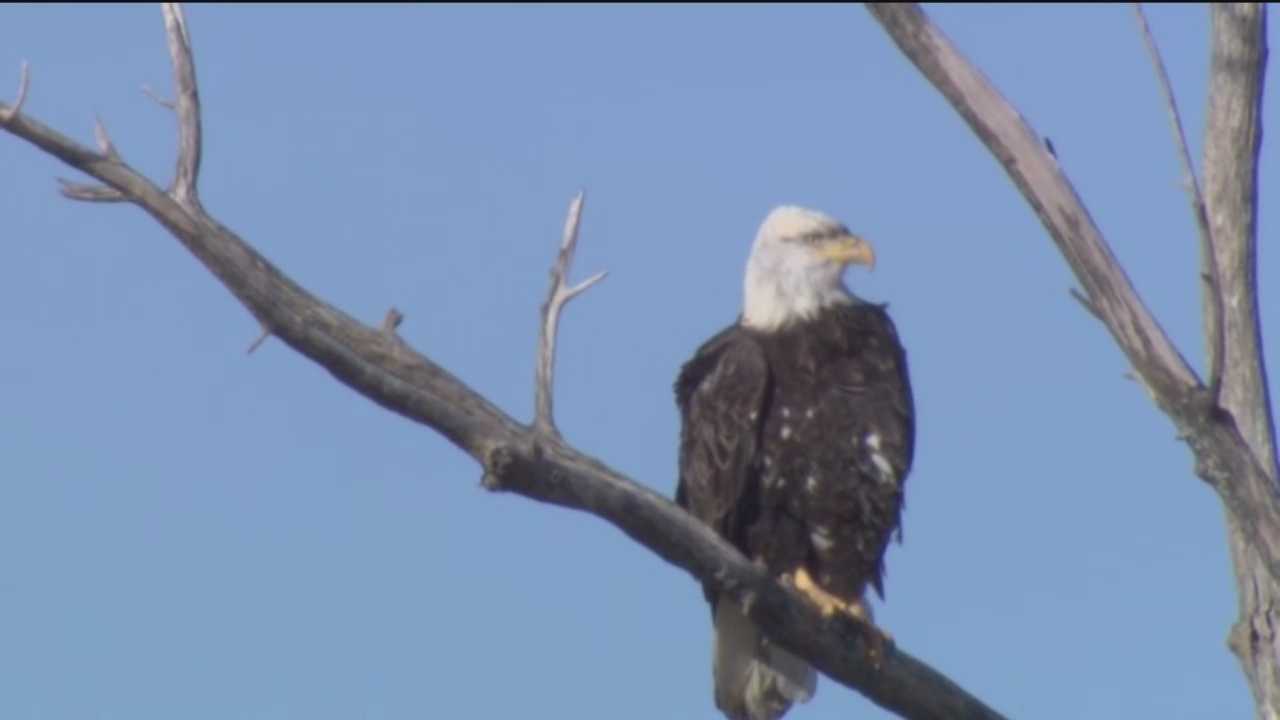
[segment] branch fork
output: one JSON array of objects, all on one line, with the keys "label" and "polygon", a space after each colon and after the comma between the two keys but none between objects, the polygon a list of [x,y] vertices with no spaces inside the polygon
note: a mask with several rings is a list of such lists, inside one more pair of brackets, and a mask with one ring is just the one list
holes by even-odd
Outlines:
[{"label": "branch fork", "polygon": [[553,417],[553,392],[555,353],[559,319],[564,307],[567,303],[605,278],[608,271],[600,272],[575,286],[571,286],[566,282],[577,244],[581,217],[585,199],[585,192],[579,192],[570,203],[557,259],[551,270],[551,284],[547,299],[542,307],[542,319],[535,379],[535,403],[536,411],[534,427],[539,434],[555,439],[561,438]]}]

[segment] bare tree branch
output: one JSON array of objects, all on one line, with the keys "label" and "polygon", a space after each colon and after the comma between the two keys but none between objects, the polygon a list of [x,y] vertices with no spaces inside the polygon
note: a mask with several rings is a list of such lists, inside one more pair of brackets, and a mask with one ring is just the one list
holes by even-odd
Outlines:
[{"label": "bare tree branch", "polygon": [[1196,457],[1196,472],[1216,489],[1259,553],[1273,578],[1280,578],[1280,513],[1274,493],[1259,494],[1268,476],[1231,421],[1216,410],[1211,397],[1138,296],[1070,182],[1019,113],[990,84],[928,19],[918,6],[910,4],[872,4],[867,7],[911,61],[948,100],[998,160],[1044,224],[1118,345],[1129,359],[1154,401],[1174,422]]},{"label": "bare tree branch", "polygon": [[569,286],[567,279],[579,236],[579,229],[585,194],[581,191],[570,203],[558,256],[551,272],[551,284],[548,297],[542,308],[542,318],[535,381],[535,430],[553,437],[559,436],[554,420],[553,399],[555,348],[558,332],[559,317],[565,305],[575,297],[605,278],[608,272],[600,272],[576,286]]},{"label": "bare tree branch", "polygon": [[1209,390],[1212,402],[1216,406],[1220,393],[1223,371],[1224,337],[1221,325],[1222,307],[1219,273],[1213,249],[1212,237],[1208,223],[1207,213],[1194,168],[1172,86],[1163,60],[1140,3],[1134,3],[1134,9],[1140,32],[1156,73],[1169,116],[1175,145],[1183,168],[1185,188],[1201,243],[1202,261],[1206,266],[1204,290],[1205,300],[1210,306],[1206,311],[1212,312],[1216,319],[1207,335],[1208,341]]},{"label": "bare tree branch", "polygon": [[[102,185],[77,183],[63,178],[57,178],[61,186],[60,191],[63,196],[74,200],[86,202],[109,203],[122,202],[128,199],[119,191],[111,187]],[[94,131],[95,139],[104,160],[121,163],[121,157],[112,142],[101,118],[95,118]]]},{"label": "bare tree branch", "polygon": [[103,185],[79,183],[62,178],[56,178],[60,185],[60,192],[63,196],[73,200],[88,202],[112,203],[126,201],[125,197],[117,190]]},{"label": "bare tree branch", "polygon": [[117,161],[120,161],[120,155],[111,140],[105,126],[100,117],[95,118],[94,131],[95,139],[100,151],[106,158]]},{"label": "bare tree branch", "polygon": [[246,350],[246,355],[251,355],[264,344],[267,339],[269,339],[272,333],[269,328],[264,327],[260,333]]},{"label": "bare tree branch", "polygon": [[1101,322],[1105,322],[1105,318],[1092,301],[1077,289],[1073,287],[1069,289],[1069,293],[1073,299],[1080,303],[1083,308],[1092,316]]},{"label": "bare tree branch", "polygon": [[165,99],[157,94],[149,85],[145,84],[141,88],[143,94],[162,107],[171,110],[176,110],[176,103],[172,101]]},{"label": "bare tree branch", "polygon": [[[616,472],[552,435],[519,423],[393,334],[365,325],[307,292],[199,206],[194,196],[198,154],[189,159],[190,187],[185,191],[165,192],[112,154],[94,152],[33,119],[14,112],[4,128],[52,156],[102,182],[144,210],[171,232],[273,335],[329,371],[337,379],[382,406],[436,430],[483,466],[487,486],[594,514],[743,607],[750,618],[781,646],[806,658],[832,679],[858,690],[879,705],[908,718],[932,719],[957,718],[994,719],[1002,717],[944,676],[901,650],[889,649],[878,668],[870,663],[866,636],[842,618],[823,618],[814,607],[753,564],[713,531],[666,498]],[[560,305],[599,280],[602,274],[572,288],[562,287],[577,227],[572,211],[557,264],[559,271],[549,305]],[[172,36],[180,27],[185,54],[191,54],[181,15],[166,9],[166,27]],[[179,91],[179,107],[186,92],[190,109],[198,115],[193,72],[188,89]],[[198,148],[199,128],[188,125],[181,132]],[[179,112],[180,125],[192,122],[195,116]],[[0,113],[11,109],[0,102]]]},{"label": "bare tree branch", "polygon": [[175,100],[174,105],[179,123],[179,140],[176,169],[171,191],[175,199],[185,207],[198,207],[197,183],[202,151],[202,133],[200,105],[196,81],[194,61],[187,24],[182,6],[177,3],[164,3],[162,7],[175,84]]},{"label": "bare tree branch", "polygon": [[393,307],[388,309],[381,328],[384,333],[390,333],[394,334],[404,319],[403,314],[397,308]]},{"label": "bare tree branch", "polygon": [[1134,289],[1058,164],[1019,114],[928,20],[916,5],[871,4],[867,7],[903,51],[950,102],[994,154],[1041,219],[1081,283],[1085,293],[1104,316],[1106,325],[1155,393],[1171,395],[1198,384],[1196,376],[1136,295]]},{"label": "bare tree branch", "polygon": [[995,156],[1041,220],[1086,291],[1094,309],[1133,366],[1156,404],[1172,421],[1195,455],[1195,472],[1215,489],[1226,506],[1243,614],[1232,633],[1231,644],[1244,663],[1262,717],[1280,716],[1280,650],[1275,629],[1280,621],[1280,501],[1277,496],[1274,439],[1257,316],[1255,262],[1257,160],[1261,137],[1261,103],[1265,55],[1265,5],[1215,5],[1210,117],[1206,132],[1205,189],[1212,260],[1219,274],[1204,302],[1208,338],[1217,336],[1215,303],[1221,303],[1224,327],[1220,349],[1221,395],[1203,386],[1142,303],[1069,182],[1019,114],[928,20],[916,5],[868,5],[868,9],[917,68],[943,94]]},{"label": "bare tree branch", "polygon": [[28,93],[30,80],[29,63],[24,60],[20,67],[20,73],[18,90],[14,105],[0,112],[0,124],[7,123],[19,114],[25,102]]}]

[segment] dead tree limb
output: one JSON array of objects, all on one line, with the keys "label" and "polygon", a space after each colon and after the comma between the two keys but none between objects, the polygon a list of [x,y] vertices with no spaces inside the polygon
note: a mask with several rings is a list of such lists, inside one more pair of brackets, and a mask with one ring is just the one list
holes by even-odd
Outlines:
[{"label": "dead tree limb", "polygon": [[30,80],[30,70],[28,61],[23,61],[20,67],[18,91],[13,105],[0,112],[0,123],[8,123],[19,115],[25,102],[29,90]]},{"label": "dead tree limb", "polygon": [[1183,170],[1183,182],[1201,244],[1205,302],[1211,305],[1205,309],[1216,317],[1207,333],[1208,345],[1209,389],[1212,403],[1218,405],[1222,381],[1225,337],[1221,327],[1222,305],[1221,285],[1205,203],[1195,171],[1174,92],[1161,55],[1140,3],[1134,3],[1134,9],[1140,32],[1156,73],[1168,113],[1174,141]]},{"label": "dead tree limb", "polygon": [[[1265,5],[1213,5],[1213,36],[1209,119],[1206,130],[1205,198],[1212,249],[1205,258],[1206,274],[1216,267],[1218,276],[1205,295],[1204,316],[1211,354],[1217,351],[1214,339],[1221,331],[1223,357],[1210,368],[1222,368],[1221,394],[1201,382],[1143,304],[1061,168],[1021,116],[957,50],[916,5],[868,5],[868,9],[917,68],[940,91],[997,159],[1041,220],[1084,289],[1091,308],[1121,348],[1158,407],[1171,419],[1195,457],[1195,472],[1216,490],[1226,508],[1241,600],[1241,617],[1231,634],[1231,646],[1241,658],[1263,718],[1280,715],[1280,651],[1276,644],[1277,610],[1280,606],[1280,498],[1277,494],[1275,448],[1257,313],[1255,251],[1258,153],[1261,139],[1261,102],[1265,61]],[[1223,331],[1216,327],[1217,306],[1222,306]]]},{"label": "dead tree limb", "polygon": [[600,272],[576,286],[569,286],[567,278],[578,240],[582,212],[586,193],[580,192],[570,204],[558,255],[551,271],[551,284],[548,296],[543,306],[535,379],[535,429],[541,433],[558,437],[559,433],[554,421],[553,410],[553,396],[555,352],[559,319],[565,305],[574,298],[605,278],[608,272]]},{"label": "dead tree limb", "polygon": [[[171,232],[273,335],[329,371],[338,380],[385,408],[434,429],[483,466],[486,486],[590,513],[607,521],[661,557],[741,604],[750,617],[782,646],[806,658],[831,678],[859,691],[879,705],[908,718],[931,719],[957,718],[994,719],[1002,717],[932,668],[900,650],[890,650],[878,670],[869,661],[866,637],[834,619],[825,619],[803,599],[768,576],[712,531],[667,499],[564,443],[555,432],[547,432],[551,406],[534,427],[519,423],[391,332],[365,325],[306,291],[200,206],[195,191],[200,149],[199,106],[194,63],[187,25],[177,7],[165,7],[165,19],[174,65],[180,140],[178,168],[173,186],[163,190],[131,168],[109,146],[97,152],[0,102],[4,130],[101,182],[119,197],[138,206]],[[565,290],[562,275],[553,284],[552,297],[574,295],[596,280]],[[544,335],[556,327],[544,318]],[[561,271],[568,271],[562,242]]]}]

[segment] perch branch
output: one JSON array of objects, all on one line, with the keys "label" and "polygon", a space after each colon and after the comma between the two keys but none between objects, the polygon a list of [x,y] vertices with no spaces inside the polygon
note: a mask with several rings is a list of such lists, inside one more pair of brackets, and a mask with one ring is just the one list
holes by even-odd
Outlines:
[{"label": "perch branch", "polygon": [[1070,182],[1023,118],[929,20],[916,4],[870,4],[866,6],[901,50],[948,101],[994,155],[1048,231],[1104,323],[1159,408],[1173,421],[1179,434],[1185,437],[1194,455],[1197,474],[1214,487],[1274,581],[1280,578],[1280,509],[1269,487],[1268,474],[1234,424],[1217,411],[1211,396],[1142,302]]},{"label": "perch branch", "polygon": [[1174,141],[1183,170],[1185,188],[1200,240],[1201,255],[1208,271],[1204,274],[1205,288],[1205,300],[1214,319],[1210,322],[1208,360],[1210,381],[1209,388],[1212,401],[1216,406],[1220,394],[1224,353],[1224,331],[1222,325],[1223,310],[1219,274],[1204,201],[1191,158],[1180,114],[1168,73],[1141,4],[1135,2],[1134,9],[1140,33],[1158,79],[1169,117]]},{"label": "perch branch", "polygon": [[575,286],[569,286],[567,280],[578,240],[580,223],[585,197],[582,191],[570,203],[558,256],[551,272],[551,284],[547,299],[542,308],[542,320],[537,359],[535,397],[536,412],[534,426],[537,431],[554,438],[559,438],[553,415],[553,395],[555,352],[560,314],[568,302],[606,277],[607,272],[601,272]]},{"label": "perch branch", "polygon": [[[610,523],[659,556],[746,608],[752,620],[780,645],[804,657],[835,681],[858,690],[876,703],[906,718],[995,720],[1002,717],[929,666],[898,649],[890,650],[877,670],[868,658],[866,639],[835,621],[822,618],[813,607],[753,564],[709,528],[664,497],[561,442],[543,443],[546,434],[517,422],[443,368],[388,333],[364,324],[307,292],[253,248],[194,203],[184,204],[120,161],[87,148],[28,116],[16,113],[3,129],[118,191],[166,228],[274,335],[357,392],[388,409],[435,430],[479,463],[496,486],[539,501],[588,512]],[[565,292],[561,304],[599,280],[599,276]]]}]

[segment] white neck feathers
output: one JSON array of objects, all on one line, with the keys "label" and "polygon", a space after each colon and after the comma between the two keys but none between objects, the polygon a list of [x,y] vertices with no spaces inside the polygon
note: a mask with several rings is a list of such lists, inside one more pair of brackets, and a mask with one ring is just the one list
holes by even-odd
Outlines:
[{"label": "white neck feathers", "polygon": [[772,331],[792,323],[814,318],[823,308],[838,304],[849,304],[853,299],[841,280],[842,268],[836,264],[817,260],[803,248],[789,247],[782,243],[757,241],[747,265],[744,284],[743,324],[759,330]]}]

